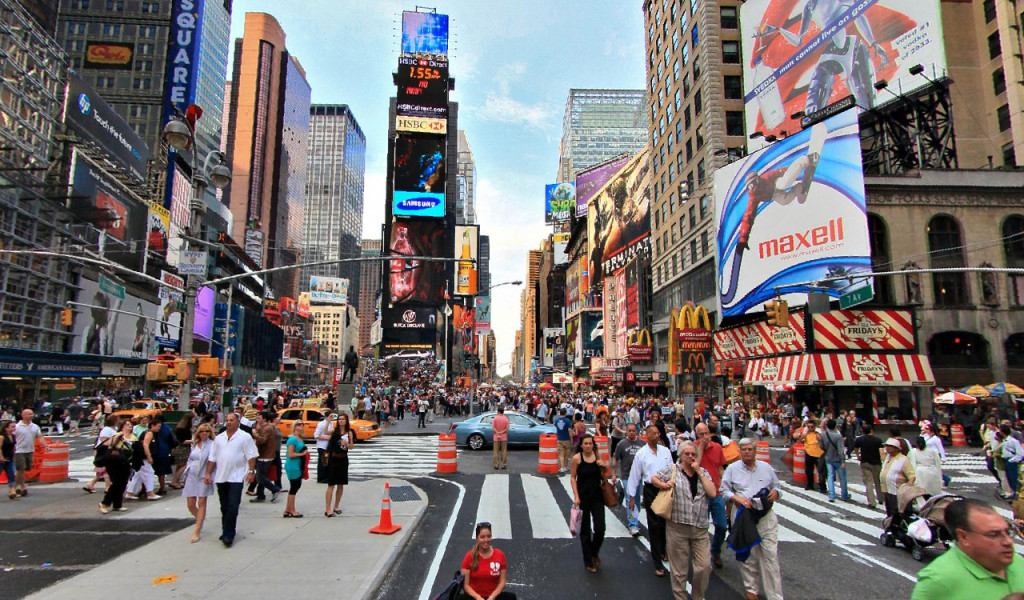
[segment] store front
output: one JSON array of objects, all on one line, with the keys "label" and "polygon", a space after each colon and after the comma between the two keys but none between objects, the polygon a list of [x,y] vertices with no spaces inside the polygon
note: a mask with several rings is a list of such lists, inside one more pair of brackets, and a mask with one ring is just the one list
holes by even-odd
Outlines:
[{"label": "store front", "polygon": [[101,392],[109,393],[139,385],[145,373],[146,359],[142,359],[11,349],[2,349],[0,353],[0,398],[15,401],[20,405],[30,404],[36,397],[43,401],[50,401],[74,395],[93,396]]}]

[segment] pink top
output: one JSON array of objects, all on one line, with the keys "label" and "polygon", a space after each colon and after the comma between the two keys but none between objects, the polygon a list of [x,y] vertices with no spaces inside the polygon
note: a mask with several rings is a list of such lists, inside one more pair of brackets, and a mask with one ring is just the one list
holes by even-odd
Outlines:
[{"label": "pink top", "polygon": [[508,441],[508,432],[510,425],[509,419],[502,414],[498,414],[492,419],[493,437],[494,441]]}]

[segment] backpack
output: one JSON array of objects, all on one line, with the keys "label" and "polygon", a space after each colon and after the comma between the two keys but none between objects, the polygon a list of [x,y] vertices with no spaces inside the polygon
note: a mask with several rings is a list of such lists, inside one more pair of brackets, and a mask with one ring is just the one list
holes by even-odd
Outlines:
[{"label": "backpack", "polygon": [[432,597],[432,600],[453,600],[458,597],[463,588],[464,582],[464,577],[460,571],[457,571],[452,581],[437,594]]}]

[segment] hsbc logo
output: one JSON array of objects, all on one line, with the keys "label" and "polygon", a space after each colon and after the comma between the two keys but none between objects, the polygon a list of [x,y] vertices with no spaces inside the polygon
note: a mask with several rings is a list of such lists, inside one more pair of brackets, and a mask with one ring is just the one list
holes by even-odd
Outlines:
[{"label": "hsbc logo", "polygon": [[447,119],[422,117],[396,116],[395,127],[397,131],[420,132],[424,133],[443,134],[447,134]]}]

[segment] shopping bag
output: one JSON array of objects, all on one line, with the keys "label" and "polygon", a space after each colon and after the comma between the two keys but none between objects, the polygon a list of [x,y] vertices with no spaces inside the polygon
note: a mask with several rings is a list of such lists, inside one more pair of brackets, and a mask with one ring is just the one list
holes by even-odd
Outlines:
[{"label": "shopping bag", "polygon": [[571,509],[570,514],[570,534],[575,537],[579,533],[582,522],[582,511],[579,507],[574,505]]}]

